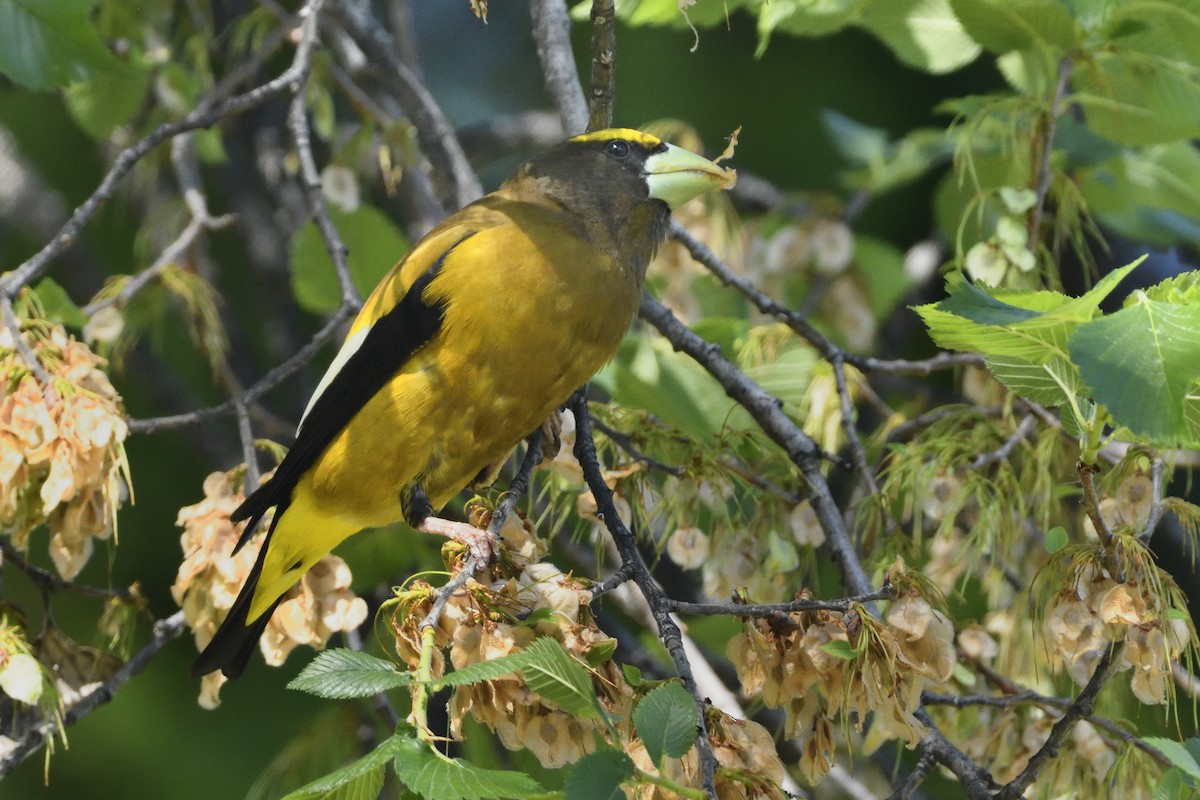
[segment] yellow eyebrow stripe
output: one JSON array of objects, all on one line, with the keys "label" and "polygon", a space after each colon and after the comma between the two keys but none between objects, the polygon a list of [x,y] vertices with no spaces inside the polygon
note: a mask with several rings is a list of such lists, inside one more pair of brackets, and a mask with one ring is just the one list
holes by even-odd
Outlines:
[{"label": "yellow eyebrow stripe", "polygon": [[589,142],[622,139],[641,145],[647,149],[652,150],[660,146],[662,142],[656,137],[644,132],[633,129],[623,128],[613,128],[593,132],[572,137],[569,141],[576,142]]}]

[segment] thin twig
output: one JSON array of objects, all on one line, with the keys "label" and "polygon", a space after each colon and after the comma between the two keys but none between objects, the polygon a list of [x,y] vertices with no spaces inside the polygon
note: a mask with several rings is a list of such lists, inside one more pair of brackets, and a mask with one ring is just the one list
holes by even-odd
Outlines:
[{"label": "thin twig", "polygon": [[[52,239],[36,253],[0,280],[0,296],[13,298],[18,290],[42,274],[56,257],[75,242],[85,226],[106,202],[112,198],[118,184],[144,156],[160,144],[188,131],[207,128],[218,122],[256,107],[275,95],[290,89],[310,61],[315,41],[315,30],[312,35],[301,35],[291,66],[275,79],[211,107],[194,111],[182,119],[161,125],[148,135],[120,152],[96,189],[72,214]],[[317,16],[324,0],[309,0],[300,15],[308,20]]]},{"label": "thin twig", "polygon": [[930,749],[922,748],[921,754],[912,770],[895,789],[887,800],[908,800],[919,788],[937,762],[936,758]]},{"label": "thin twig", "polygon": [[[141,672],[166,645],[181,635],[186,628],[182,610],[155,623],[151,639],[107,680],[83,696],[64,711],[61,716],[61,726],[69,727],[100,706],[110,701],[124,684]],[[57,718],[51,718],[43,721],[31,730],[24,731],[0,758],[0,777],[5,776],[28,757],[39,750],[61,727]]]},{"label": "thin twig", "polygon": [[821,451],[813,441],[782,409],[779,399],[771,395],[723,356],[718,346],[705,340],[676,318],[672,312],[648,294],[644,294],[639,315],[656,328],[676,349],[692,357],[721,384],[729,396],[744,407],[766,434],[784,449],[790,459],[800,470],[810,487],[812,504],[835,559],[841,567],[846,588],[853,594],[869,594],[874,588],[863,569],[821,469]]},{"label": "thin twig", "polygon": [[128,424],[131,433],[147,434],[169,429],[203,424],[214,419],[234,413],[239,402],[250,406],[260,397],[277,386],[308,363],[322,346],[337,337],[344,322],[356,313],[357,307],[344,306],[333,314],[322,328],[310,341],[294,355],[268,372],[241,395],[214,406],[174,415],[142,419],[129,419]]},{"label": "thin twig", "polygon": [[611,127],[613,120],[613,109],[615,98],[615,57],[616,45],[614,0],[593,0],[591,11],[592,34],[591,39],[591,86],[588,131],[595,131]]},{"label": "thin twig", "polygon": [[979,455],[965,468],[970,471],[977,471],[1008,458],[1019,444],[1027,439],[1033,432],[1036,427],[1037,419],[1030,413],[1022,419],[1016,431],[1006,439],[1002,445],[994,450]]},{"label": "thin twig", "polygon": [[571,402],[576,421],[576,438],[574,453],[583,470],[584,477],[596,501],[598,514],[615,543],[622,562],[648,603],[657,628],[659,638],[670,655],[680,680],[696,702],[698,710],[698,721],[696,743],[703,787],[711,800],[716,800],[715,772],[716,760],[708,734],[704,713],[705,703],[699,692],[693,672],[685,650],[680,629],[671,616],[666,595],[650,573],[638,550],[634,534],[624,525],[615,506],[612,492],[605,482],[593,442],[587,399],[582,391],[577,393]]},{"label": "thin twig", "polygon": [[15,349],[39,383],[44,393],[50,391],[52,378],[42,365],[36,354],[23,337],[20,324],[14,312],[11,298],[7,296],[0,296],[0,314],[3,324],[13,339]]},{"label": "thin twig", "polygon": [[847,612],[854,604],[866,604],[881,600],[890,600],[896,596],[893,587],[886,586],[875,591],[837,600],[801,600],[783,603],[767,604],[706,603],[682,601],[669,598],[664,599],[670,611],[680,614],[701,616],[722,615],[738,617],[771,617],[782,614],[812,611],[836,611]]},{"label": "thin twig", "polygon": [[570,136],[586,131],[589,119],[589,112],[575,63],[570,40],[570,20],[567,13],[567,3],[563,0],[531,0],[532,30],[547,90],[559,110],[565,132]]},{"label": "thin twig", "polygon": [[131,601],[135,599],[135,594],[128,588],[115,590],[80,583],[62,578],[55,573],[28,562],[14,546],[6,541],[0,541],[0,554],[4,555],[0,563],[4,561],[11,563],[22,572],[44,593],[65,591],[107,599],[117,599]]},{"label": "thin twig", "polygon": [[1052,178],[1051,159],[1057,123],[1063,111],[1063,102],[1068,86],[1073,64],[1071,57],[1064,57],[1060,62],[1057,82],[1051,105],[1049,116],[1045,123],[1043,136],[1038,138],[1040,149],[1036,179],[1036,200],[1029,224],[1029,249],[1036,257],[1040,241],[1039,231]]},{"label": "thin twig", "polygon": [[1078,721],[1091,716],[1093,705],[1099,693],[1116,667],[1124,646],[1124,642],[1113,642],[1098,662],[1090,679],[1080,694],[1053,726],[1045,743],[1029,760],[1024,770],[996,794],[997,800],[1011,800],[1023,796],[1025,790],[1033,782],[1044,767],[1058,755],[1058,751]]},{"label": "thin twig", "polygon": [[[1077,472],[1080,478],[1083,494],[1084,508],[1089,517],[1106,552],[1110,551],[1114,536],[1112,531],[1100,510],[1099,499],[1095,488],[1092,469],[1080,461],[1077,465]],[[1117,575],[1113,574],[1114,579],[1120,580]]]},{"label": "thin twig", "polygon": [[1165,464],[1162,456],[1156,456],[1151,459],[1151,480],[1152,484],[1151,497],[1151,508],[1145,525],[1141,533],[1140,538],[1148,542],[1156,530],[1164,512],[1164,505],[1162,501],[1163,483]]},{"label": "thin twig", "polygon": [[391,88],[413,124],[420,146],[435,168],[449,185],[448,196],[456,208],[464,206],[482,196],[482,188],[466,157],[451,125],[434,98],[397,54],[396,44],[383,25],[361,4],[347,0],[335,0],[330,10],[362,50],[378,68],[380,77]]}]

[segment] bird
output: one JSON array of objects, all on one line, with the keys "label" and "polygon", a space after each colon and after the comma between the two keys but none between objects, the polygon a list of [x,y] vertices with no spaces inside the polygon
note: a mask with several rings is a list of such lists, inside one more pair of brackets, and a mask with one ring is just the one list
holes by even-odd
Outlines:
[{"label": "bird", "polygon": [[492,546],[487,531],[436,516],[438,510],[538,428],[615,354],[639,307],[647,267],[668,231],[671,210],[706,191],[730,187],[737,177],[733,170],[636,129],[613,128],[574,136],[525,162],[495,191],[460,209],[432,229],[383,279],[367,299],[303,412],[294,443],[272,475],[242,502],[231,519],[248,521],[234,552],[244,546],[269,510],[275,509],[258,557],[231,609],[192,667],[196,678],[220,669],[228,679],[240,676],[276,605],[305,572],[346,538],[362,530],[404,521],[415,530],[455,538],[486,559]]}]

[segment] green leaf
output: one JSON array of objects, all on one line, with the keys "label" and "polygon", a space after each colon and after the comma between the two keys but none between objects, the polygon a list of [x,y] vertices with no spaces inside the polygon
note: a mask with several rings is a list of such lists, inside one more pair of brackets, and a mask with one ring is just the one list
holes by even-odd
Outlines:
[{"label": "green leaf", "polygon": [[1068,542],[1068,537],[1067,532],[1063,526],[1055,526],[1046,532],[1044,545],[1048,553],[1056,553],[1063,549]]},{"label": "green leaf", "polygon": [[1181,743],[1173,740],[1160,737],[1143,737],[1143,741],[1161,752],[1170,762],[1192,778],[1200,778],[1200,765],[1189,750]]},{"label": "green leaf", "polygon": [[0,73],[31,90],[46,90],[75,81],[86,80],[98,72],[110,71],[121,72],[123,66],[106,47],[91,22],[90,15],[96,0],[0,0]]},{"label": "green leaf", "polygon": [[575,763],[565,781],[563,794],[564,800],[623,800],[626,796],[620,785],[634,775],[634,763],[624,752],[612,749],[601,749],[584,756]]},{"label": "green leaf", "polygon": [[1061,357],[1054,357],[1044,364],[1034,364],[1025,360],[1007,356],[990,356],[984,361],[994,377],[1014,393],[1026,399],[1047,407],[1070,405],[1072,399],[1080,397],[1086,391],[1076,366]]},{"label": "green leaf", "polygon": [[[363,204],[351,213],[330,207],[330,215],[342,239],[349,244],[347,263],[354,285],[365,297],[407,252],[410,246],[406,238],[379,209]],[[291,243],[290,268],[293,290],[300,305],[313,313],[330,313],[338,307],[341,293],[333,265],[315,223],[310,222],[296,231]]]},{"label": "green leaf", "polygon": [[88,322],[88,318],[71,299],[65,290],[51,278],[43,278],[33,289],[42,306],[47,318],[79,330]]},{"label": "green leaf", "polygon": [[960,68],[974,60],[980,54],[980,46],[966,32],[953,12],[949,0],[874,0],[863,9],[857,24],[869,31],[885,43],[902,62],[934,74],[944,74]]},{"label": "green leaf", "polygon": [[306,692],[328,699],[344,699],[369,696],[412,683],[411,673],[398,671],[394,664],[367,654],[342,648],[335,648],[320,653],[288,684],[288,688]]},{"label": "green leaf", "polygon": [[1161,281],[1145,290],[1146,295],[1149,299],[1172,303],[1191,304],[1200,304],[1200,270],[1191,270]]},{"label": "green leaf", "polygon": [[70,113],[80,127],[91,136],[99,140],[107,139],[114,129],[129,122],[142,106],[149,86],[149,71],[131,68],[120,73],[110,71],[100,72],[85,82],[74,82],[67,88],[65,96]]},{"label": "green leaf", "polygon": [[868,126],[856,121],[845,115],[830,109],[821,109],[820,119],[832,143],[839,153],[850,163],[857,166],[873,166],[890,158],[892,149],[888,134],[885,130]]},{"label": "green leaf", "polygon": [[396,737],[390,737],[369,754],[348,765],[310,783],[286,795],[285,800],[376,800],[383,786],[387,762],[392,758],[395,748]]},{"label": "green leaf", "polygon": [[1075,22],[1067,8],[1056,0],[949,0],[957,18],[968,34],[985,49],[997,54],[1027,49],[1036,46],[1053,48],[1060,51],[1072,50],[1078,43],[1078,33]]},{"label": "green leaf", "polygon": [[530,663],[520,670],[530,688],[543,698],[550,701],[563,710],[578,717],[589,718],[599,716],[598,699],[592,684],[590,674],[580,661],[565,651],[557,641],[548,637],[540,637],[523,652],[530,654]]},{"label": "green leaf", "polygon": [[542,793],[544,789],[531,777],[520,772],[485,769],[459,759],[450,759],[432,750],[428,746],[414,738],[395,738],[393,765],[399,779],[413,792],[428,800],[502,800],[506,798],[521,798]]},{"label": "green leaf", "polygon": [[1200,402],[1195,385],[1200,379],[1200,305],[1184,305],[1152,300],[1143,292],[1137,292],[1125,309],[1079,326],[1070,337],[1070,359],[1078,365],[1082,378],[1091,388],[1094,399],[1105,406],[1116,424],[1121,425],[1157,444],[1169,446],[1200,442]]},{"label": "green leaf", "polygon": [[698,708],[695,701],[678,681],[669,681],[646,694],[636,705],[633,716],[637,734],[646,746],[647,752],[655,766],[661,767],[663,757],[679,758],[688,752],[694,744],[700,719]]},{"label": "green leaf", "polygon": [[1088,292],[1076,299],[1056,292],[994,289],[985,292],[955,272],[948,279],[949,297],[941,302],[915,308],[926,322],[934,341],[946,348],[1020,359],[1036,365],[1044,364],[1056,358],[1067,359],[1067,344],[1069,336],[1076,327],[1099,314],[1099,304],[1140,261],[1109,273]]},{"label": "green leaf", "polygon": [[1090,126],[1097,134],[1123,145],[1134,146],[1157,144],[1200,136],[1200,72],[1195,65],[1178,63],[1152,54],[1133,54],[1125,52],[1096,52],[1091,59],[1077,63],[1072,74],[1073,93],[1070,98],[1082,108]]},{"label": "green leaf", "polygon": [[463,686],[496,679],[518,672],[530,663],[537,655],[528,649],[488,661],[474,663],[450,673],[432,682],[432,685],[438,688]]},{"label": "green leaf", "polygon": [[815,37],[828,35],[841,29],[853,21],[869,0],[773,0],[759,6],[758,28],[759,34],[759,45],[755,55],[760,55],[765,51],[771,35],[776,31],[796,35]]},{"label": "green leaf", "polygon": [[1154,788],[1153,800],[1182,800],[1186,797],[1185,792],[1184,776],[1181,770],[1174,768],[1164,772],[1158,783]]},{"label": "green leaf", "polygon": [[634,688],[640,687],[644,682],[642,671],[637,667],[631,664],[621,664],[621,670],[627,682]]},{"label": "green leaf", "polygon": [[847,641],[835,639],[821,646],[820,649],[827,654],[845,660],[854,660],[858,654],[854,647]]},{"label": "green leaf", "polygon": [[897,306],[914,286],[914,282],[905,271],[903,254],[889,243],[869,236],[855,235],[855,262],[864,279],[872,310],[877,319],[885,319]]}]

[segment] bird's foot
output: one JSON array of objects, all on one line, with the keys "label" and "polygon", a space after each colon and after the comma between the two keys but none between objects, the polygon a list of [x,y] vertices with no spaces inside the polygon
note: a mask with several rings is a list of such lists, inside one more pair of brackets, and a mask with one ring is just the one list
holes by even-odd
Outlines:
[{"label": "bird's foot", "polygon": [[498,543],[488,530],[465,523],[429,516],[424,519],[416,529],[420,531],[447,537],[466,546],[470,554],[475,557],[479,566],[485,566],[492,560]]}]

